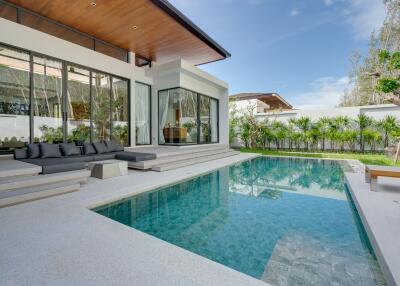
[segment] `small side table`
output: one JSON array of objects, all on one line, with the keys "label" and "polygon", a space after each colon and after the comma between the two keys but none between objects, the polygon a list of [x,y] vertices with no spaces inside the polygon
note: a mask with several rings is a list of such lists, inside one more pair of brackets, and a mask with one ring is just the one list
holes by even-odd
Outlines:
[{"label": "small side table", "polygon": [[102,161],[98,161],[90,162],[88,163],[88,167],[91,171],[91,177],[95,177],[99,179],[106,179],[114,177],[123,176],[128,174],[128,165],[127,161],[115,160],[106,160]]}]

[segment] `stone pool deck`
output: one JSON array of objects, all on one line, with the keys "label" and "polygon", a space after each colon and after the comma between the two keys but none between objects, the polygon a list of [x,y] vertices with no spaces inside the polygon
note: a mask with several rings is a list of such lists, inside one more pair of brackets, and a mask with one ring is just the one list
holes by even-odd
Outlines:
[{"label": "stone pool deck", "polygon": [[114,178],[106,180],[100,180],[93,178],[78,192],[0,209],[0,285],[97,285],[206,285],[210,286],[231,285],[266,286],[268,284],[195,254],[97,214],[89,210],[90,208],[133,195],[210,171],[231,164],[254,157],[254,154],[241,154],[236,156],[160,173],[136,171],[129,171],[128,176]]},{"label": "stone pool deck", "polygon": [[364,174],[360,172],[358,173],[346,173],[346,179],[350,192],[371,243],[387,282],[389,286],[400,285],[400,191],[400,180],[389,178],[379,178],[378,183],[378,192],[374,192],[370,191],[370,185],[365,182]]}]

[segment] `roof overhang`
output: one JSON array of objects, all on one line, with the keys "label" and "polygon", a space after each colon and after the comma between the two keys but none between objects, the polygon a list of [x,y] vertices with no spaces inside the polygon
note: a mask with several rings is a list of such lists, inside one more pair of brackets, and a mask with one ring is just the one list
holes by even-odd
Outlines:
[{"label": "roof overhang", "polygon": [[23,0],[7,0],[9,2],[84,33],[113,45],[132,52],[142,57],[161,63],[179,59],[183,59],[195,65],[207,63],[224,59],[230,57],[229,53],[166,0],[55,0],[43,0],[39,1]]},{"label": "roof overhang", "polygon": [[231,100],[247,100],[256,99],[270,105],[278,105],[284,107],[288,109],[292,109],[294,107],[289,103],[277,93],[241,93],[239,94],[232,95],[228,98]]}]

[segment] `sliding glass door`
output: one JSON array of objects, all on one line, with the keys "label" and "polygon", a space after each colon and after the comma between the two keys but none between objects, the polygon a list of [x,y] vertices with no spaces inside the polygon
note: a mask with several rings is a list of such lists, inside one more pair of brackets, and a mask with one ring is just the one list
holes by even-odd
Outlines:
[{"label": "sliding glass door", "polygon": [[176,145],[193,144],[201,144],[218,142],[218,100],[181,88],[172,89],[159,91],[158,101],[159,105],[159,144],[172,144]]},{"label": "sliding glass door", "polygon": [[16,148],[20,148],[31,142],[47,142],[51,143],[64,142],[89,142],[114,139],[125,146],[129,145],[129,81],[109,74],[96,71],[53,58],[27,51],[23,51],[0,44],[0,153],[8,153]]},{"label": "sliding glass door", "polygon": [[136,126],[135,131],[136,137],[136,145],[147,145],[151,144],[151,111],[150,113],[151,107],[151,86],[137,82],[135,84],[135,122]]},{"label": "sliding glass door", "polygon": [[34,128],[34,142],[41,142],[58,143],[63,142],[63,129],[62,106],[62,62],[44,57],[33,56],[33,75],[34,93],[33,106],[34,120],[33,124]]},{"label": "sliding glass door", "polygon": [[79,67],[69,65],[67,69],[68,71],[67,75],[68,79],[67,84],[67,97],[66,101],[67,109],[67,121],[68,141],[83,142],[90,142],[91,115],[90,94],[90,71]]},{"label": "sliding glass door", "polygon": [[110,140],[111,130],[111,109],[110,86],[110,77],[105,74],[96,72],[92,72],[92,105],[93,135],[93,141],[98,142],[104,140]]},{"label": "sliding glass door", "polygon": [[112,139],[115,140],[124,146],[127,146],[129,143],[129,97],[129,85],[128,81],[120,78],[112,77],[112,95],[111,102],[112,110],[111,108],[112,116]]}]

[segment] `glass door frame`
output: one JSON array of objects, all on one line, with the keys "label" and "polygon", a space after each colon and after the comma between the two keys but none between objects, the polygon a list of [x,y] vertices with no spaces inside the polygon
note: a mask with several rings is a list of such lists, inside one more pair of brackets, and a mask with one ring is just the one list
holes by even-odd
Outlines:
[{"label": "glass door frame", "polygon": [[[130,106],[131,100],[131,80],[109,72],[96,69],[48,55],[23,48],[5,43],[0,42],[0,46],[10,49],[23,52],[29,54],[29,97],[30,110],[29,111],[29,143],[34,143],[34,110],[33,106],[34,102],[34,56],[45,58],[52,60],[62,62],[62,117],[63,141],[64,143],[68,142],[68,132],[67,128],[68,120],[68,114],[67,110],[68,104],[67,100],[68,84],[68,73],[67,66],[73,66],[90,71],[90,129],[91,127],[90,136],[90,142],[92,142],[93,136],[93,116],[92,112],[93,108],[93,98],[91,85],[92,83],[92,73],[95,72],[105,74],[110,77],[111,84],[110,87],[110,100],[112,93],[112,79],[116,78],[127,81],[128,85],[128,146],[131,146],[131,134],[130,130],[131,126],[131,110]],[[110,132],[110,138],[111,140],[112,129],[112,125],[111,123]],[[110,107],[111,119],[112,117],[112,113],[111,102]]]},{"label": "glass door frame", "polygon": [[[160,114],[160,92],[176,89],[182,89],[191,92],[195,93],[197,97],[197,116],[196,120],[197,126],[197,141],[194,143],[160,143],[160,136],[158,136],[158,145],[175,146],[183,146],[196,145],[217,144],[220,142],[220,138],[219,109],[219,99],[185,88],[178,86],[179,87],[174,87],[158,90],[157,95],[157,124],[158,128],[157,129],[159,135],[160,131],[160,124],[159,120]],[[200,96],[206,97],[211,99],[209,100],[215,100],[217,104],[217,141],[211,142],[213,141],[207,142],[200,142],[201,119],[200,116]],[[210,104],[210,113],[211,111],[211,102]]]},{"label": "glass door frame", "polygon": [[[148,86],[149,88],[149,130],[149,139],[150,139],[148,144],[138,144],[136,141],[136,130],[135,133],[135,146],[148,146],[153,144],[152,135],[152,85],[139,81],[135,81],[135,109],[136,109],[136,85],[137,83]],[[136,129],[136,118],[135,120],[135,131]],[[135,110],[135,114],[136,114],[136,110]]]}]

